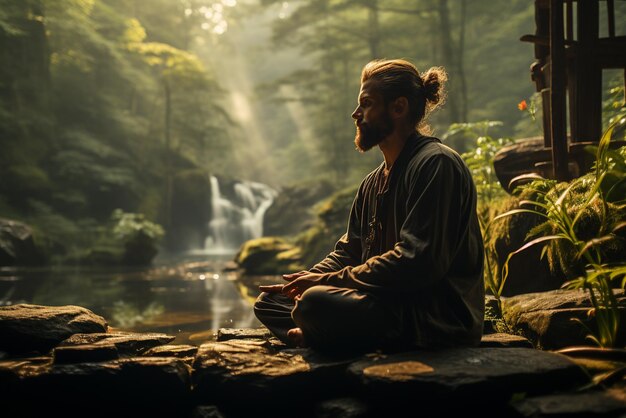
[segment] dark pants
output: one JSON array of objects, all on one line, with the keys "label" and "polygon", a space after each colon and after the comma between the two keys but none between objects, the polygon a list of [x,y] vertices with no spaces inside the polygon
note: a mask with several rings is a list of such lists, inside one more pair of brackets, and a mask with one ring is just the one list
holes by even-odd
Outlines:
[{"label": "dark pants", "polygon": [[340,352],[377,349],[401,344],[402,326],[402,312],[400,306],[367,293],[355,290],[328,286],[315,286],[305,291],[297,302],[282,294],[261,293],[255,304],[254,311],[256,316],[276,337],[288,345],[294,346],[286,334],[289,329],[298,327],[302,330],[306,344],[321,351]]}]

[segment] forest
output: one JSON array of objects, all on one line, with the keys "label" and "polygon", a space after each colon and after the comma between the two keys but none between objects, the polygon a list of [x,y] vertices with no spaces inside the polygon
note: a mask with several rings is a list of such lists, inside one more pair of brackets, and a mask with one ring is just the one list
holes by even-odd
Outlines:
[{"label": "forest", "polygon": [[[203,246],[201,226],[211,218],[206,204],[210,174],[224,181],[251,180],[262,182],[275,189],[323,183],[328,194],[354,185],[382,159],[377,150],[364,154],[354,151],[354,125],[350,115],[356,103],[361,66],[373,58],[407,58],[423,72],[432,66],[444,66],[450,75],[446,105],[430,121],[434,133],[460,153],[475,148],[478,135],[458,123],[482,123],[498,143],[541,135],[540,116],[529,68],[533,58],[533,45],[519,41],[520,36],[534,31],[534,8],[527,0],[481,2],[437,0],[305,0],[290,2],[263,0],[1,0],[0,17],[0,215],[32,226],[43,260],[55,262],[107,262],[107,251],[143,238],[166,252]],[[619,85],[607,77],[606,100],[610,106],[620,94]],[[151,259],[157,248],[152,248],[137,261]],[[517,108],[522,100],[531,105],[525,112]],[[618,8],[617,23],[624,13]]]},{"label": "forest", "polygon": [[[626,0],[0,0],[0,405],[10,416],[42,416],[56,409],[66,414],[165,416],[308,416],[401,416],[408,410],[427,417],[478,413],[488,416],[626,416]],[[352,115],[376,100],[360,98],[362,68],[374,59],[408,59],[423,75],[434,66],[447,71],[444,102],[419,130],[442,140],[420,137],[412,142],[414,121],[392,109],[391,102],[406,110],[416,98],[402,94],[384,102],[374,124]],[[380,146],[363,153],[354,146],[368,131]],[[314,344],[316,332],[328,341],[326,353]],[[431,79],[427,94],[438,92]]]}]

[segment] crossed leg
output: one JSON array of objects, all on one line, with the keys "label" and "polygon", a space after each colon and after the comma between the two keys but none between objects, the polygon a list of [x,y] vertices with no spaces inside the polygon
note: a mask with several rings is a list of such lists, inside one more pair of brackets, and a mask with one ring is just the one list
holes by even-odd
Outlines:
[{"label": "crossed leg", "polygon": [[390,303],[365,292],[331,286],[315,286],[308,289],[295,301],[282,294],[261,293],[255,304],[254,310],[258,319],[283,342],[291,346],[307,345],[323,351],[350,351],[374,348],[391,344],[400,340],[402,333],[402,313],[399,305]]}]

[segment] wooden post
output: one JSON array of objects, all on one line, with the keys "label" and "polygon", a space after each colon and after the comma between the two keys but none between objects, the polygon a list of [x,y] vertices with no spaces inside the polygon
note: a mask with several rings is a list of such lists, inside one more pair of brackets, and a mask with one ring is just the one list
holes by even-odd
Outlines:
[{"label": "wooden post", "polygon": [[568,81],[570,97],[571,133],[571,142],[599,142],[602,130],[602,69],[595,55],[595,50],[598,46],[599,26],[599,0],[585,0],[578,1],[577,14],[577,42],[574,59],[569,65],[575,77]]},{"label": "wooden post", "polygon": [[550,85],[551,127],[552,149],[552,159],[554,176],[557,180],[564,181],[569,180],[568,159],[568,149],[566,131],[565,63],[565,57],[563,33],[563,17],[562,0],[550,0],[550,58],[551,62]]}]

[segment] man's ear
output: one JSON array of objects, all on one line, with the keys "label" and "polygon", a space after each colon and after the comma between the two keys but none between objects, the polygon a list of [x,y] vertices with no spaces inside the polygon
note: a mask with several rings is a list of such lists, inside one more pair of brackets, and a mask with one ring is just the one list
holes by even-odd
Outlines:
[{"label": "man's ear", "polygon": [[406,97],[401,96],[397,98],[392,102],[391,107],[391,111],[393,116],[397,118],[401,118],[407,115],[409,110],[409,105],[408,101]]}]

